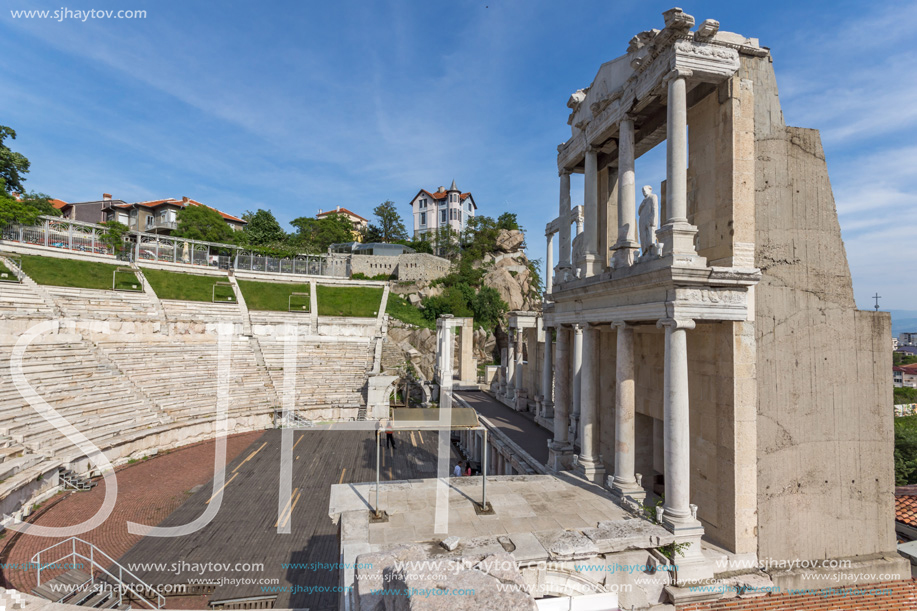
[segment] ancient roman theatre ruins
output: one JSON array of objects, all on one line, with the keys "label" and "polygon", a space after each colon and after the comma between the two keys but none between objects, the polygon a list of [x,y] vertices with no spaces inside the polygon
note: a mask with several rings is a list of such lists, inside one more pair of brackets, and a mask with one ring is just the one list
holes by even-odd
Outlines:
[{"label": "ancient roman theatre ruins", "polygon": [[[717,20],[697,20],[678,8],[664,12],[660,28],[640,32],[568,99],[570,137],[557,148],[559,214],[545,226],[547,253],[544,301],[539,312],[510,312],[502,361],[479,376],[472,358],[473,321],[445,316],[438,320],[436,381],[422,411],[388,409],[399,378],[386,371],[388,285],[302,276],[314,299],[307,314],[249,311],[243,298],[233,305],[160,299],[150,288],[136,294],[42,286],[30,281],[0,287],[0,432],[8,478],[0,482],[0,509],[10,524],[49,522],[67,497],[33,520],[31,506],[55,497],[65,479],[99,475],[99,459],[91,461],[23,396],[13,363],[43,398],[76,425],[115,468],[165,449],[176,450],[222,437],[221,412],[231,433],[256,434],[282,421],[288,428],[239,443],[227,461],[226,499],[214,526],[172,543],[150,537],[116,543],[118,561],[146,556],[203,560],[208,553],[273,560],[322,557],[341,564],[321,578],[324,595],[259,597],[257,590],[205,592],[211,608],[301,608],[370,611],[413,609],[917,609],[917,595],[908,561],[895,551],[889,314],[857,310],[819,132],[786,125],[778,96],[774,54],[756,39],[720,30]],[[314,298],[322,284],[379,288],[383,300],[372,318],[319,317]],[[162,524],[194,520],[224,489],[206,475]],[[658,146],[665,149],[665,181],[656,185],[636,172],[636,160]],[[69,608],[11,589],[0,596],[12,608]],[[459,458],[485,469],[483,477],[448,477]],[[20,560],[42,547],[24,536],[8,546]],[[0,242],[0,263],[15,269],[16,245]],[[238,296],[237,279],[277,281],[276,277],[238,272],[226,279]],[[384,449],[384,426],[391,417],[398,447]],[[313,576],[286,571],[283,584],[309,583]],[[301,431],[314,421],[336,422],[340,429]],[[283,455],[293,460],[292,475],[276,475]],[[583,200],[573,204],[571,182],[583,180]],[[170,578],[161,571],[139,576],[154,584]]]}]

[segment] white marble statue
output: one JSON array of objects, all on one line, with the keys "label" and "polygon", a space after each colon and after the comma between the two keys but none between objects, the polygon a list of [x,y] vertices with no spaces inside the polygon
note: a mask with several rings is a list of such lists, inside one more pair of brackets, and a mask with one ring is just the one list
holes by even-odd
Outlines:
[{"label": "white marble statue", "polygon": [[639,236],[641,248],[641,256],[646,256],[655,253],[656,237],[656,231],[658,227],[658,197],[652,191],[652,187],[647,185],[642,188],[644,198],[638,208],[639,226]]}]

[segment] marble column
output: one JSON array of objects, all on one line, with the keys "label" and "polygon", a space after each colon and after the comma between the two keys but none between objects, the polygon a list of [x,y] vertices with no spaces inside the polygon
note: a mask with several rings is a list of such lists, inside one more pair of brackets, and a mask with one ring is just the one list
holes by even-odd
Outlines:
[{"label": "marble column", "polygon": [[580,413],[581,421],[581,446],[578,471],[589,481],[601,485],[604,478],[604,470],[599,451],[598,390],[598,367],[597,348],[599,331],[592,325],[586,324],[582,334],[583,357],[581,371],[581,409]]},{"label": "marble column", "polygon": [[524,354],[523,346],[525,329],[517,328],[515,338],[515,352],[516,360],[514,390],[514,408],[518,411],[525,411],[527,400],[524,384],[525,375]]},{"label": "marble column", "polygon": [[516,368],[515,345],[515,337],[516,329],[510,328],[509,330],[507,346],[507,374],[505,394],[505,398],[512,401],[515,397]]},{"label": "marble column", "polygon": [[598,236],[598,182],[597,151],[594,147],[588,146],[585,152],[584,211],[584,241],[581,277],[590,277],[600,272],[600,263],[597,252]]},{"label": "marble column", "polygon": [[645,498],[645,492],[637,484],[635,476],[635,386],[634,355],[634,328],[626,323],[615,323],[617,333],[616,351],[615,424],[615,470],[612,486],[612,493],[620,498],[630,497],[639,500]]},{"label": "marble column", "polygon": [[574,324],[573,329],[573,339],[572,362],[573,366],[572,381],[572,412],[570,420],[571,443],[575,445],[579,442],[579,425],[581,410],[581,374],[583,355],[583,325],[579,324]]},{"label": "marble column", "polygon": [[553,291],[553,277],[554,273],[553,264],[553,234],[546,234],[546,248],[545,293],[546,295],[550,295]]},{"label": "marble column", "polygon": [[498,393],[505,396],[507,383],[508,357],[508,348],[502,348],[500,352],[501,363],[500,364],[500,379],[498,385]]},{"label": "marble column", "polygon": [[688,161],[686,79],[692,72],[675,68],[666,77],[668,89],[667,110],[667,157],[666,202],[667,218],[664,226],[656,233],[663,245],[662,256],[695,257],[694,238],[698,229],[688,223],[687,212],[687,165]]},{"label": "marble column", "polygon": [[635,256],[639,249],[637,238],[635,168],[634,122],[632,117],[626,116],[620,122],[618,146],[618,199],[617,203],[618,219],[618,234],[616,243],[614,247],[613,263],[615,268],[628,266],[633,264]]},{"label": "marble column", "polygon": [[542,376],[542,410],[541,417],[546,419],[553,417],[554,404],[553,397],[553,378],[554,374],[553,353],[553,329],[546,326],[545,331],[544,354]]},{"label": "marble column", "polygon": [[569,219],[571,208],[570,181],[570,172],[564,169],[560,174],[559,216],[561,223],[558,234],[558,278],[560,282],[571,267],[571,255],[572,239],[569,224],[566,219]]},{"label": "marble column", "polygon": [[553,438],[549,443],[549,468],[556,472],[562,470],[569,469],[572,458],[572,445],[569,441],[569,420],[571,396],[571,369],[570,330],[562,326],[558,326],[555,353],[555,402],[553,428]]},{"label": "marble column", "polygon": [[665,329],[664,382],[664,437],[665,487],[664,523],[674,528],[684,527],[691,528],[699,524],[691,516],[690,501],[690,441],[688,363],[686,331],[695,328],[695,321],[688,319],[663,319],[656,324]]}]

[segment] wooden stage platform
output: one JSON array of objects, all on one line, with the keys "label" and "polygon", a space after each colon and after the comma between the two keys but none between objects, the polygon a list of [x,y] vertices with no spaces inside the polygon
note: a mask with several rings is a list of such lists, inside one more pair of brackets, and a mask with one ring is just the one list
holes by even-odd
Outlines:
[{"label": "wooden stage platform", "polygon": [[[186,584],[193,580],[222,580],[208,599],[212,601],[276,595],[275,607],[323,611],[336,609],[340,594],[332,589],[340,585],[338,529],[328,516],[331,484],[375,481],[375,438],[371,431],[293,430],[293,455],[292,496],[281,504],[286,508],[278,518],[281,430],[269,430],[227,466],[221,507],[214,520],[193,534],[172,538],[145,537],[119,560],[124,566],[148,564],[135,573],[148,584]],[[386,481],[435,477],[438,432],[395,432],[396,450],[383,447],[381,481]],[[190,523],[204,512],[215,491],[212,481],[197,490],[158,526],[177,526]],[[289,522],[291,534],[277,534],[277,524]],[[263,565],[263,570],[245,570],[252,565]],[[278,579],[275,584],[258,583],[267,579]],[[451,465],[458,458],[452,449]]]}]

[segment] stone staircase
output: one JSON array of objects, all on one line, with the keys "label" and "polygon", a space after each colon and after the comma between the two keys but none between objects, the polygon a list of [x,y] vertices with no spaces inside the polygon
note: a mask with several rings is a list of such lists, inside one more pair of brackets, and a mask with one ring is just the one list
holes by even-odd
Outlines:
[{"label": "stone staircase", "polygon": [[[368,338],[343,342],[341,337],[334,341],[322,341],[300,336],[297,346],[295,408],[304,417],[317,421],[358,419],[360,407],[366,408],[363,394],[368,370],[372,368],[373,354],[373,345]],[[284,343],[282,338],[264,337],[259,339],[264,359],[279,395],[284,387]]]},{"label": "stone staircase", "polygon": [[63,467],[59,468],[59,480],[64,488],[80,491],[87,491],[92,489],[97,484],[89,479],[81,476],[70,470]]}]

